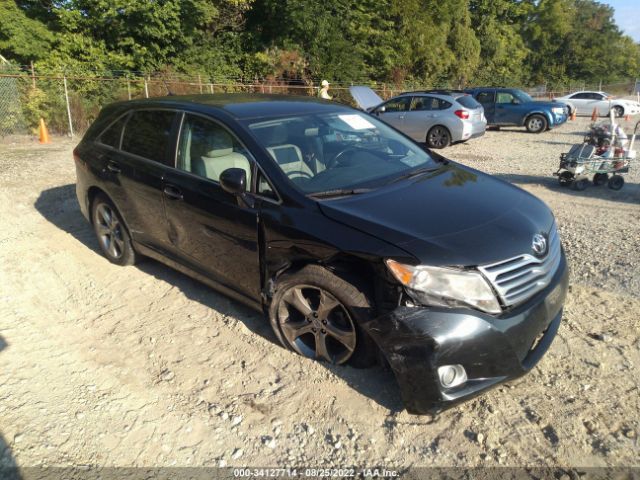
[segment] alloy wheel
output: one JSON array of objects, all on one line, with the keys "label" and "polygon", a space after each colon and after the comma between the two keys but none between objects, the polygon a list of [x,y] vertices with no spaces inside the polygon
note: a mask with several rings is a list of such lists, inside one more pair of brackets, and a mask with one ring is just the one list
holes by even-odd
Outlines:
[{"label": "alloy wheel", "polygon": [[122,257],[124,250],[124,239],[122,231],[122,226],[117,216],[112,208],[105,203],[101,203],[95,210],[95,216],[94,220],[99,241],[104,251],[114,259],[118,259]]},{"label": "alloy wheel", "polygon": [[529,120],[529,129],[532,131],[536,132],[540,131],[543,127],[543,122],[540,118],[536,117],[534,117]]},{"label": "alloy wheel", "polygon": [[434,127],[429,133],[429,145],[434,148],[443,148],[447,146],[449,142],[449,134],[444,128],[440,127]]},{"label": "alloy wheel", "polygon": [[298,353],[304,356],[337,364],[345,363],[352,355],[356,347],[356,333],[355,326],[345,306],[330,293],[321,288],[307,285],[296,285],[285,292],[278,307],[278,320],[281,331],[288,344]]}]

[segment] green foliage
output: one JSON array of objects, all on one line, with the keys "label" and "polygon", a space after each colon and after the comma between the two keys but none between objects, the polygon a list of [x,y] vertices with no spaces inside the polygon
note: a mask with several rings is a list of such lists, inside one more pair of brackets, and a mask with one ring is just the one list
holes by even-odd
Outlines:
[{"label": "green foliage", "polygon": [[[321,1],[263,0],[2,0],[0,7],[0,53],[15,64],[24,66],[33,60],[40,73],[66,71],[68,75],[110,71],[117,76],[119,71],[163,71],[202,76],[203,81],[224,81],[231,78],[257,79],[283,78],[303,84],[325,78],[335,82],[391,82],[408,85],[460,87],[471,84],[566,84],[569,80],[586,82],[609,81],[636,76],[640,66],[640,45],[621,33],[614,21],[612,8],[593,0],[325,0]],[[117,94],[100,83],[75,84],[77,94],[103,101]]]}]

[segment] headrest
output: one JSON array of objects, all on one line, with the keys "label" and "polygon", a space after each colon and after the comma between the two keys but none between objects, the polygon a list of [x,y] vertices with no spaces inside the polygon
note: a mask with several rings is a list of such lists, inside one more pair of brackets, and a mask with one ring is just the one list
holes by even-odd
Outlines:
[{"label": "headrest", "polygon": [[233,153],[233,139],[226,131],[222,130],[217,130],[214,134],[209,137],[209,148],[204,156],[209,157],[219,157],[228,155]]},{"label": "headrest", "polygon": [[279,145],[286,143],[288,135],[286,127],[283,125],[277,125],[270,128],[268,133],[267,142],[270,146]]}]

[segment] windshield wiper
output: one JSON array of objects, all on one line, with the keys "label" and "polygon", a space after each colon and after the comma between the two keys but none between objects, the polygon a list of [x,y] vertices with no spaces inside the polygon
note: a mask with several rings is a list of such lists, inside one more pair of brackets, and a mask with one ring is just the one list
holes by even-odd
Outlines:
[{"label": "windshield wiper", "polygon": [[369,188],[353,188],[349,189],[336,189],[313,193],[308,195],[309,197],[316,198],[326,198],[343,196],[354,195],[370,192],[373,189]]},{"label": "windshield wiper", "polygon": [[441,167],[435,167],[423,167],[406,173],[391,180],[389,183],[394,183],[400,180],[411,178],[427,173],[433,172],[439,169]]}]

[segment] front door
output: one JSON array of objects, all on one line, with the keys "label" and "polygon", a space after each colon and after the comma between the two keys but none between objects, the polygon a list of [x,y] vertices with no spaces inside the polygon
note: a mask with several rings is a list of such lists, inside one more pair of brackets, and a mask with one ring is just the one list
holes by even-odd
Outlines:
[{"label": "front door", "polygon": [[379,116],[380,119],[399,130],[403,131],[404,122],[405,116],[409,110],[411,101],[411,97],[407,96],[403,96],[391,100],[376,109],[373,113]]},{"label": "front door", "polygon": [[522,116],[520,111],[521,109],[519,100],[510,92],[506,91],[498,91],[496,94],[494,123],[498,125],[518,125],[522,124]]},{"label": "front door", "polygon": [[181,261],[194,270],[229,288],[253,299],[259,299],[260,287],[258,236],[258,211],[222,189],[219,183],[219,175],[228,168],[243,168],[247,175],[247,185],[251,185],[253,159],[248,152],[232,133],[219,122],[200,116],[185,113],[177,148],[176,168],[165,175],[163,185],[164,200],[168,229],[168,237]]}]

